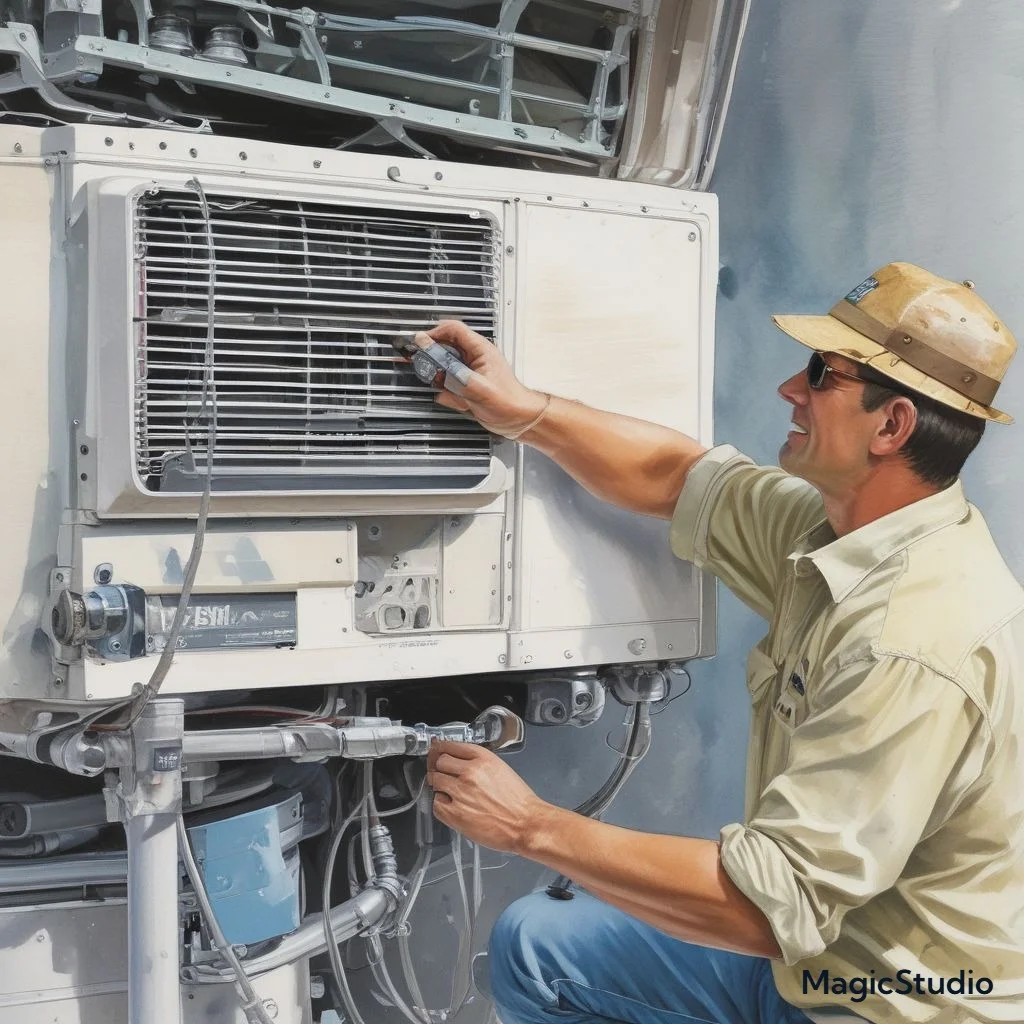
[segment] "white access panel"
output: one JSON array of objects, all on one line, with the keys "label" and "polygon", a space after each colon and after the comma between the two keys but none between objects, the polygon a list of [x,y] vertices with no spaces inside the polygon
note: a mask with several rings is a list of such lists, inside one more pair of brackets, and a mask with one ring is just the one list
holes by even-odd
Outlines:
[{"label": "white access panel", "polygon": [[[516,349],[518,371],[527,384],[595,407],[657,422],[711,443],[712,348],[717,259],[717,209],[713,197],[701,196],[699,208],[612,210],[600,213],[574,205],[522,204],[518,234],[527,254],[517,288]],[[669,659],[708,653],[704,637],[713,636],[713,589],[689,565],[670,556],[666,524],[623,512],[593,497],[544,457],[524,448],[520,491],[515,627],[510,638],[510,666],[528,668],[604,663],[638,657]]]}]

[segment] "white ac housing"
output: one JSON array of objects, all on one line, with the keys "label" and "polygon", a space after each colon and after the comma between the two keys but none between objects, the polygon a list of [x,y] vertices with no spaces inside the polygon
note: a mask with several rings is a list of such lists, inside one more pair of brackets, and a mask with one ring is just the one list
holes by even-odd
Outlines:
[{"label": "white ac housing", "polygon": [[[6,475],[8,522],[2,548],[11,571],[0,577],[0,613],[7,619],[0,696],[121,698],[149,678],[190,550],[207,461],[204,379],[211,356],[217,414],[212,511],[186,635],[163,691],[204,691],[682,659],[708,652],[714,634],[712,588],[668,551],[665,524],[622,513],[590,496],[545,458],[446,413],[394,358],[389,337],[450,316],[466,320],[493,339],[527,384],[613,411],[660,422],[710,443],[713,322],[717,258],[717,210],[714,196],[628,182],[89,126],[41,129],[0,126],[0,210],[7,242],[0,255],[9,291],[8,393],[0,417],[5,437],[21,439]],[[102,581],[137,586],[151,598],[146,656],[116,662],[64,652],[54,661],[44,639],[49,603],[65,587],[79,594]],[[279,641],[229,628],[239,608],[280,625]],[[207,298],[211,269],[216,273],[212,336]]]}]

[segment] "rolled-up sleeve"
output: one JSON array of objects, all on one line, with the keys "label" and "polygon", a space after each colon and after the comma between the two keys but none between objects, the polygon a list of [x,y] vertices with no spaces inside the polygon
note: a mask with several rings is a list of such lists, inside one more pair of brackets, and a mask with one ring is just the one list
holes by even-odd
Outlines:
[{"label": "rolled-up sleeve", "polygon": [[811,485],[774,467],[759,467],[728,444],[711,449],[690,470],[676,506],[671,526],[670,541],[674,554],[712,572],[753,610],[770,619],[783,561],[799,537],[825,516],[820,495]]},{"label": "rolled-up sleeve", "polygon": [[792,730],[786,767],[764,789],[747,824],[729,824],[721,833],[721,862],[730,879],[769,919],[786,965],[819,954],[837,938],[844,915],[895,884],[918,841],[942,825],[981,773],[988,739],[985,722],[976,706],[954,682],[913,660],[889,656],[846,667],[821,686],[808,717]]}]

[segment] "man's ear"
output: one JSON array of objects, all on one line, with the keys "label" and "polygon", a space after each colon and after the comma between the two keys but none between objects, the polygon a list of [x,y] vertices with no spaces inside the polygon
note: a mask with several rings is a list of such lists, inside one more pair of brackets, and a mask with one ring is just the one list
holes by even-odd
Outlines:
[{"label": "man's ear", "polygon": [[903,448],[916,428],[917,422],[917,409],[911,400],[903,396],[896,396],[884,404],[878,411],[886,416],[880,423],[871,441],[869,448],[871,454],[878,456],[894,455]]}]

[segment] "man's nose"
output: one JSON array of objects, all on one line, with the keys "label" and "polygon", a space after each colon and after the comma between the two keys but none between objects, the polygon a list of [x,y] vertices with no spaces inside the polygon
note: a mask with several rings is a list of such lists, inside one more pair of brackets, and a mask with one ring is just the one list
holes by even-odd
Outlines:
[{"label": "man's nose", "polygon": [[777,390],[779,395],[786,401],[795,406],[807,404],[808,392],[806,373],[801,370],[780,384]]}]

